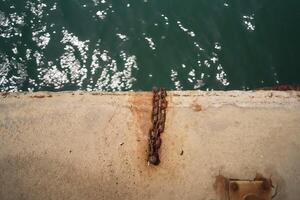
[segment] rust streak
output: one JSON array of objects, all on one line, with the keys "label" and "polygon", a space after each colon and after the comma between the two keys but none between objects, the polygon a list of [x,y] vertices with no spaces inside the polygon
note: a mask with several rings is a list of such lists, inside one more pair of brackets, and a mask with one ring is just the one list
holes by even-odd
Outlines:
[{"label": "rust streak", "polygon": [[300,85],[275,85],[277,86],[263,87],[258,88],[255,90],[270,90],[285,91],[293,90],[296,91],[300,91]]},{"label": "rust streak", "polygon": [[45,95],[33,95],[35,96],[31,96],[31,98],[45,98]]},{"label": "rust streak", "polygon": [[137,148],[136,153],[138,154],[136,155],[138,163],[137,162],[138,167],[141,171],[141,173],[146,171],[148,169],[147,165],[148,145],[148,131],[151,126],[151,116],[152,98],[152,94],[153,93],[149,92],[148,93],[136,94],[130,96],[130,110],[133,116],[135,132],[136,132]]},{"label": "rust streak", "polygon": [[196,112],[198,112],[202,111],[202,106],[200,104],[194,103],[193,102],[192,109]]}]

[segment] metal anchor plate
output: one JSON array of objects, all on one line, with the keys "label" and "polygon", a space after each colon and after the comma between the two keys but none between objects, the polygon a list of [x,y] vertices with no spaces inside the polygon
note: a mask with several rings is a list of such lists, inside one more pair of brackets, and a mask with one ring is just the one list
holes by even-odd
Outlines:
[{"label": "metal anchor plate", "polygon": [[265,179],[267,180],[262,180],[256,181],[258,180],[250,181],[245,181],[237,180],[239,181],[230,180],[229,185],[229,200],[271,200],[272,198],[272,184],[269,180]]}]

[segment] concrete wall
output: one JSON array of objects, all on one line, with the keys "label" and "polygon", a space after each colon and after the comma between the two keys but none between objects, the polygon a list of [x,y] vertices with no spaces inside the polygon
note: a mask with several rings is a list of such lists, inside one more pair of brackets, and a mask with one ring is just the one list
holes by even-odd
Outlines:
[{"label": "concrete wall", "polygon": [[209,92],[187,91],[185,92],[169,92],[167,98],[169,102],[165,132],[162,135],[162,145],[160,150],[161,162],[159,166],[147,166],[147,139],[150,123],[152,94],[148,92],[100,93],[85,93],[81,92],[14,94],[0,96],[0,199],[38,199],[144,199],[191,199],[210,200],[217,199],[213,186],[216,176],[220,174],[233,178],[252,179],[257,172],[272,177],[273,183],[280,185],[276,199],[296,200],[300,198],[300,92],[274,92],[269,91],[249,92]]}]

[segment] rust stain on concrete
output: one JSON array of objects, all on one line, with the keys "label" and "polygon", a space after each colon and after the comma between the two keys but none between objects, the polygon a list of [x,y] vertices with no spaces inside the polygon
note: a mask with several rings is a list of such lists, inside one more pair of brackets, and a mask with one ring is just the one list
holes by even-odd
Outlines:
[{"label": "rust stain on concrete", "polygon": [[202,111],[202,106],[199,104],[195,102],[193,102],[192,106],[191,104],[192,109],[196,112],[198,112]]},{"label": "rust stain on concrete", "polygon": [[39,93],[41,94],[36,94],[29,97],[34,98],[40,98],[38,99],[49,97],[51,98],[52,96],[52,94]]},{"label": "rust stain on concrete", "polygon": [[285,84],[287,85],[278,85],[266,87],[262,87],[255,89],[258,90],[272,90],[283,91],[287,91],[291,90],[296,91],[300,91],[300,85],[291,85]]},{"label": "rust stain on concrete", "polygon": [[217,175],[219,176],[216,176],[215,182],[213,186],[213,187],[215,190],[217,194],[220,199],[221,200],[228,200],[229,192],[229,180],[222,175]]},{"label": "rust stain on concrete", "polygon": [[94,92],[92,93],[91,94],[91,95],[96,96],[102,96],[103,94],[104,93]]},{"label": "rust stain on concrete", "polygon": [[45,95],[41,94],[39,95],[34,95],[30,97],[32,98],[45,98]]},{"label": "rust stain on concrete", "polygon": [[138,95],[133,94],[129,96],[129,99],[130,109],[133,116],[133,124],[136,136],[137,148],[136,152],[137,154],[138,161],[137,165],[140,170],[145,171],[150,167],[147,166],[147,162],[148,140],[148,136],[149,128],[151,127],[151,123],[152,101],[152,92],[146,92]]},{"label": "rust stain on concrete", "polygon": [[[180,179],[182,170],[185,168],[178,163],[182,162],[180,154],[178,154],[178,148],[182,148],[182,142],[181,137],[177,137],[178,133],[173,133],[169,132],[170,128],[170,124],[173,120],[172,112],[170,112],[170,108],[168,106],[167,111],[165,129],[161,136],[162,142],[160,150],[161,162],[159,166],[149,165],[147,161],[148,157],[148,142],[149,130],[151,126],[152,100],[153,95],[152,92],[142,92],[144,93],[134,94],[130,95],[129,104],[130,102],[130,109],[133,115],[134,127],[136,134],[136,153],[138,158],[136,164],[140,173],[142,179],[146,178],[151,179],[158,181],[160,180],[165,181],[165,179]],[[171,104],[171,97],[167,96],[167,101]]]}]

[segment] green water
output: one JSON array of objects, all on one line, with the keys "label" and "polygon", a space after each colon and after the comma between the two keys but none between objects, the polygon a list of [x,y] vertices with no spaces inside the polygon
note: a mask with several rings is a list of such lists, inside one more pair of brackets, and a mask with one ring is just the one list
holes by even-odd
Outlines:
[{"label": "green water", "polygon": [[0,91],[32,91],[47,90],[51,91],[72,90],[95,90],[108,91],[149,90],[154,86],[175,90],[199,89],[204,90],[212,90],[253,89],[257,87],[284,84],[300,84],[300,67],[299,63],[300,51],[300,0],[196,0],[65,0],[0,0]]}]

